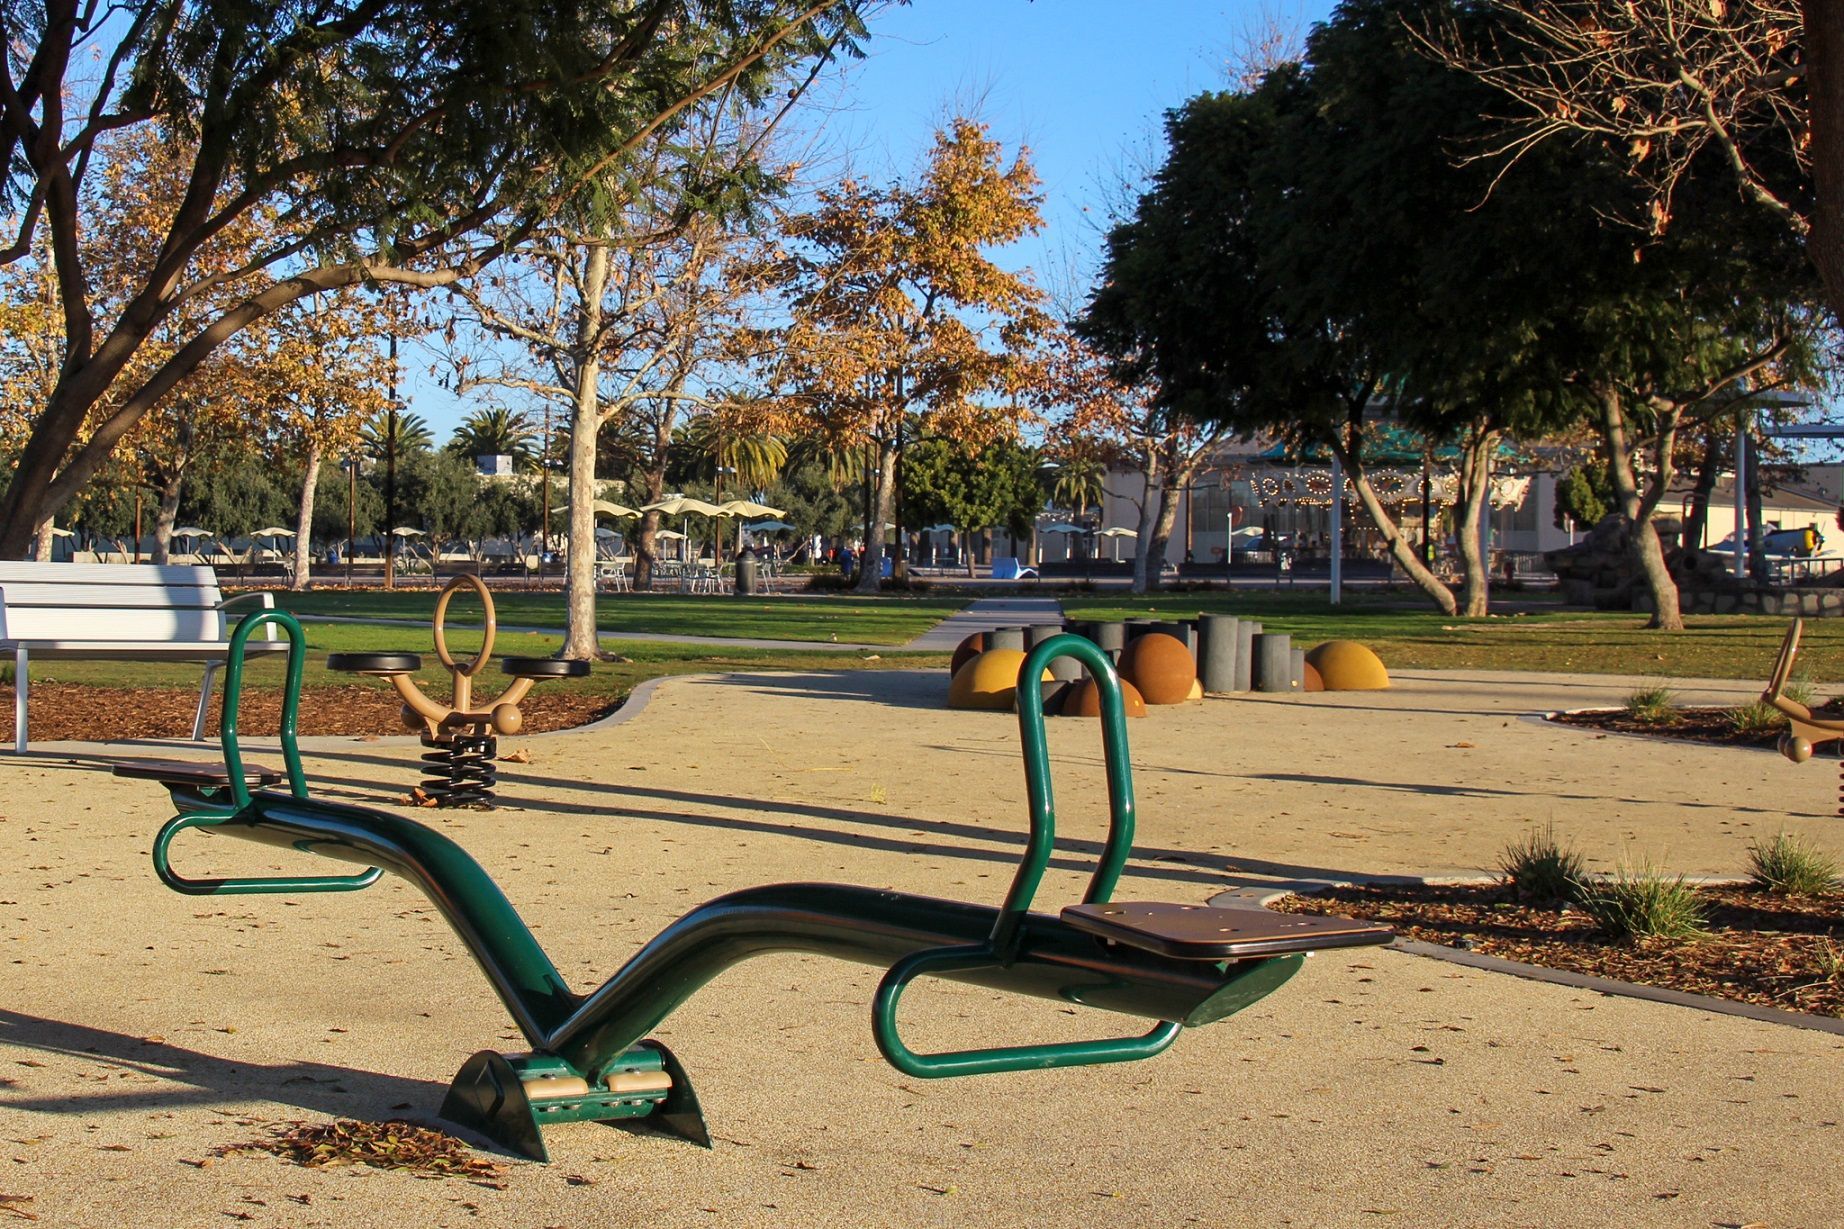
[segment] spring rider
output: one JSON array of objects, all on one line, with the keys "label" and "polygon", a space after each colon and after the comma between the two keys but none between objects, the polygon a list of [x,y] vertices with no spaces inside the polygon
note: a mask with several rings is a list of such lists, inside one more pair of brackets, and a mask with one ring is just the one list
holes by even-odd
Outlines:
[{"label": "spring rider", "polygon": [[[1112,901],[1133,843],[1134,807],[1120,687],[1109,659],[1087,639],[1060,635],[1033,648],[1021,668],[1027,694],[1053,657],[1075,655],[1101,684],[1110,831],[1082,901],[1053,914],[1030,909],[1051,855],[1056,828],[1042,710],[1033,704],[1019,709],[1031,823],[1024,856],[1001,906],[955,901],[849,884],[767,884],[721,895],[669,923],[597,990],[573,992],[491,877],[451,838],[404,816],[310,797],[293,736],[303,654],[300,628],[287,613],[264,611],[240,622],[231,642],[224,700],[223,765],[124,764],[117,772],[162,781],[179,811],[152,843],[155,872],[171,889],[191,895],[334,892],[364,889],[389,869],[419,887],[455,929],[530,1047],[525,1053],[477,1052],[463,1064],[441,1108],[442,1117],[525,1157],[548,1159],[540,1128],[558,1123],[644,1119],[667,1132],[710,1147],[700,1103],[679,1060],[648,1034],[708,981],[751,956],[794,950],[886,968],[871,1004],[872,1038],[891,1065],[914,1078],[950,1077],[1129,1061],[1161,1054],[1187,1028],[1216,1022],[1254,1003],[1289,980],[1311,950],[1386,942],[1391,932],[1361,921],[1177,903]],[[1143,1036],[918,1053],[900,1035],[898,1005],[905,988],[923,974],[1152,1020]],[[291,640],[281,728],[287,789],[252,791],[235,732],[243,643],[265,621],[281,624]],[[190,829],[326,857],[366,868],[355,874],[281,878],[192,878],[169,861],[174,838]]]},{"label": "spring rider", "polygon": [[[1815,717],[1809,707],[1782,695],[1792,670],[1803,629],[1803,619],[1794,619],[1784,640],[1762,700],[1788,717],[1790,727],[1779,736],[1777,747],[1784,756],[1796,764],[1810,759],[1818,747],[1844,739],[1844,719]],[[1840,762],[1839,815],[1844,817],[1844,762]]]},{"label": "spring rider", "polygon": [[[501,663],[512,680],[498,697],[480,704],[473,698],[473,681],[490,657],[496,631],[496,610],[486,585],[475,575],[463,573],[451,580],[438,598],[433,621],[434,648],[439,661],[452,673],[451,701],[444,706],[423,693],[413,677],[422,665],[421,655],[410,653],[331,653],[327,660],[328,669],[387,678],[404,702],[401,715],[406,728],[419,733],[427,750],[421,758],[425,766],[420,789],[439,806],[493,807],[496,780],[497,735],[517,734],[524,722],[518,704],[538,680],[586,675],[589,668],[586,662],[548,658],[506,657]],[[459,662],[450,654],[445,637],[445,620],[450,601],[460,589],[473,588],[483,606],[485,631],[481,649],[469,662]]]}]

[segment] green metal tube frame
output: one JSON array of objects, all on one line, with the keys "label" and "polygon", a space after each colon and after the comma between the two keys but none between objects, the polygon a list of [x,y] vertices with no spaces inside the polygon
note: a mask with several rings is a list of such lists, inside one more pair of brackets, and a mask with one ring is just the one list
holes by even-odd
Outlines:
[{"label": "green metal tube frame", "polygon": [[[590,996],[574,994],[493,879],[455,841],[407,817],[309,798],[296,745],[296,715],[305,641],[298,623],[284,611],[264,611],[238,624],[225,682],[223,736],[229,797],[181,795],[181,814],[165,826],[154,844],[155,869],[175,889],[194,894],[346,891],[369,885],[388,869],[419,887],[451,924],[534,1050],[555,1055],[592,1079],[612,1066],[707,981],[744,959],[773,952],[802,951],[887,967],[872,1020],[879,1047],[901,1071],[930,1076],[1117,1061],[1150,1056],[1169,1046],[1181,1027],[1217,1020],[1263,997],[1298,969],[1298,957],[1228,963],[1180,960],[1100,941],[1056,918],[1029,910],[1054,844],[1054,817],[1042,714],[1027,703],[1020,712],[1033,821],[1028,853],[1001,908],[849,885],[784,884],[748,889],[706,902],[666,928]],[[1147,1017],[1161,1022],[1144,1037],[920,1056],[901,1044],[895,1008],[904,984],[924,972],[972,984]],[[234,715],[241,688],[241,646],[253,630],[272,620],[291,638],[281,734],[290,789],[251,793],[244,780]],[[1132,803],[1119,685],[1105,656],[1087,641],[1061,636],[1037,647],[1027,659],[1024,675],[1034,681],[1050,658],[1069,652],[1088,664],[1102,684],[1112,818],[1110,835],[1085,899],[1100,902],[1110,895],[1131,847]],[[177,833],[193,828],[365,866],[354,876],[186,879],[171,871],[167,850]]]},{"label": "green metal tube frame", "polygon": [[228,777],[229,806],[222,805],[222,797],[194,799],[208,805],[170,820],[156,836],[151,856],[159,879],[173,890],[190,895],[355,891],[372,885],[383,875],[380,867],[370,867],[357,875],[194,879],[181,875],[171,867],[170,846],[179,833],[191,828],[212,828],[228,822],[251,805],[237,728],[245,647],[254,630],[268,623],[282,627],[289,641],[280,722],[280,740],[291,796],[306,800],[308,793],[297,743],[298,707],[306,653],[305,634],[298,621],[288,612],[270,609],[244,617],[230,638],[222,708],[220,741]]},{"label": "green metal tube frame", "polygon": [[908,983],[923,973],[942,975],[1010,965],[1018,956],[1019,937],[1055,846],[1055,806],[1042,704],[1033,702],[1043,670],[1057,657],[1073,657],[1087,667],[1098,686],[1110,809],[1109,834],[1082,901],[1102,904],[1110,899],[1132,850],[1135,819],[1124,705],[1118,676],[1106,654],[1087,638],[1066,634],[1051,637],[1033,648],[1020,667],[1016,690],[1030,820],[1026,851],[989,937],[982,943],[917,952],[895,963],[882,979],[873,1000],[872,1033],[880,1052],[896,1069],[917,1078],[937,1078],[1132,1060],[1151,1057],[1168,1049],[1182,1030],[1182,1024],[1165,1019],[1143,1036],[926,1053],[912,1051],[901,1039],[896,1010]]}]

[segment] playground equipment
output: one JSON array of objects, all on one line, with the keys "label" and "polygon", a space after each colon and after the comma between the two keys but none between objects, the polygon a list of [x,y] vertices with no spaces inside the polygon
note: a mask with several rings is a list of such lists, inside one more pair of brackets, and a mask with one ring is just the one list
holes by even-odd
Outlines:
[{"label": "playground equipment", "polygon": [[[496,631],[496,611],[488,589],[478,577],[464,573],[451,580],[438,599],[433,620],[434,647],[439,660],[452,674],[451,702],[441,705],[426,695],[412,677],[422,667],[421,655],[408,653],[332,653],[327,660],[328,669],[387,678],[403,700],[402,718],[407,728],[420,733],[425,747],[422,791],[440,806],[492,807],[496,783],[497,735],[518,733],[524,723],[518,704],[536,682],[547,678],[578,677],[589,673],[586,662],[548,658],[506,657],[501,666],[513,679],[497,698],[478,704],[472,694],[473,681],[490,657]],[[473,588],[483,605],[485,631],[482,645],[475,657],[463,665],[450,655],[445,636],[445,620],[450,601],[461,588]]]},{"label": "playground equipment", "polygon": [[[1789,627],[1762,699],[1789,718],[1789,729],[1780,735],[1777,745],[1781,753],[1794,763],[1802,763],[1810,759],[1818,746],[1844,739],[1844,719],[1816,717],[1806,705],[1786,697],[1782,692],[1791,674],[1803,628],[1803,620],[1795,619]],[[1840,762],[1839,815],[1844,817],[1844,761]]]},{"label": "playground equipment", "polygon": [[[492,878],[451,839],[406,817],[310,798],[294,740],[304,642],[298,625],[286,612],[264,612],[242,621],[233,637],[224,703],[222,766],[126,765],[117,772],[161,780],[178,808],[152,845],[155,871],[169,887],[190,895],[351,891],[368,887],[387,869],[418,885],[455,929],[530,1046],[527,1053],[477,1052],[462,1066],[443,1103],[441,1115],[533,1160],[548,1159],[539,1128],[561,1122],[646,1119],[668,1132],[709,1147],[702,1111],[686,1072],[667,1048],[646,1035],[706,982],[750,956],[780,951],[816,953],[888,968],[873,1000],[872,1036],[888,1062],[909,1076],[931,1078],[1127,1061],[1162,1053],[1185,1027],[1212,1023],[1248,1006],[1285,983],[1311,950],[1385,942],[1388,930],[1358,921],[1183,904],[1111,901],[1133,845],[1134,807],[1118,681],[1104,654],[1088,641],[1061,635],[1028,653],[1019,677],[1035,682],[1058,653],[1081,657],[1101,687],[1111,829],[1082,901],[1051,915],[1030,910],[1054,846],[1055,822],[1043,715],[1034,704],[1019,708],[1031,821],[1025,856],[1000,907],[841,884],[772,884],[732,892],[695,908],[666,927],[595,992],[572,992]],[[913,1051],[901,1037],[897,1010],[903,992],[923,974],[1151,1019],[1155,1025],[1141,1036],[932,1053]],[[243,641],[266,621],[281,624],[290,640],[281,734],[287,789],[252,791],[235,730]],[[190,878],[172,868],[173,838],[190,829],[315,854],[366,868],[356,874],[277,878]]]}]

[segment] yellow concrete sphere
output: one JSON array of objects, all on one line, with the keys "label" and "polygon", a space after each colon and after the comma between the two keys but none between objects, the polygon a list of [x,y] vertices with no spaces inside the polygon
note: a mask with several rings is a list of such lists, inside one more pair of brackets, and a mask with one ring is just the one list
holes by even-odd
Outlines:
[{"label": "yellow concrete sphere", "polygon": [[500,703],[491,710],[490,723],[495,732],[500,735],[515,735],[522,729],[524,717],[517,705],[509,703]]},{"label": "yellow concrete sphere", "polygon": [[1390,685],[1389,677],[1382,662],[1372,650],[1359,642],[1334,639],[1317,646],[1306,655],[1306,661],[1318,674],[1325,691],[1387,689]]},{"label": "yellow concrete sphere", "polygon": [[949,689],[948,704],[949,708],[1008,711],[1013,707],[1019,671],[1025,659],[1025,652],[1013,649],[994,649],[983,652],[961,667],[953,676]]},{"label": "yellow concrete sphere", "polygon": [[[1092,679],[1086,678],[1072,686],[1070,693],[1066,696],[1060,712],[1062,716],[1099,718],[1101,710],[1101,694],[1098,684]],[[1122,678],[1121,683],[1123,706],[1126,717],[1145,717],[1147,712],[1146,704],[1139,691],[1128,681]]]},{"label": "yellow concrete sphere", "polygon": [[1132,682],[1148,705],[1178,704],[1188,700],[1196,677],[1196,665],[1190,651],[1183,641],[1164,633],[1153,632],[1141,635],[1129,642],[1121,656],[1119,670],[1123,680]]}]

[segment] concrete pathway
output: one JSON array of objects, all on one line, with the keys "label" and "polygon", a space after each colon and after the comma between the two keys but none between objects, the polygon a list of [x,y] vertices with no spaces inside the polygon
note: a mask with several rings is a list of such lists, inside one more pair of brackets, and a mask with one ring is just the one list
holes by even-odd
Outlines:
[{"label": "concrete pathway", "polygon": [[1000,627],[1061,623],[1063,617],[1059,602],[1052,598],[1008,597],[979,599],[903,646],[907,650],[947,652],[954,650],[967,635]]},{"label": "concrete pathway", "polygon": [[[715,1136],[715,1151],[584,1123],[547,1130],[554,1165],[518,1164],[490,1185],[364,1170],[296,1168],[265,1156],[213,1154],[301,1120],[432,1118],[449,1078],[473,1050],[522,1048],[503,1011],[432,903],[393,876],[361,894],[181,898],[153,878],[146,851],[171,807],[150,783],[112,779],[85,756],[137,749],[65,746],[0,760],[0,834],[17,856],[0,862],[0,1156],[0,1206],[57,1225],[185,1227],[222,1222],[373,1229],[404,1225],[925,1226],[1233,1225],[1818,1226],[1837,1223],[1842,1037],[1376,950],[1321,953],[1281,990],[1147,1063],[933,1081],[907,1079],[879,1061],[866,1022],[882,970],[797,953],[766,956],[728,970],[656,1030],[690,1070]],[[314,792],[414,816],[449,835],[490,869],[577,993],[601,984],[630,953],[699,902],[759,882],[827,880],[996,903],[1013,875],[1028,812],[1013,715],[945,710],[946,671],[807,671],[666,679],[610,724],[505,742],[530,760],[503,764],[498,812],[410,812],[389,806],[415,780],[415,748],[400,739],[305,739]],[[1480,872],[1507,843],[1551,823],[1600,869],[1647,854],[1688,873],[1736,873],[1750,838],[1785,829],[1844,853],[1830,761],[1795,767],[1772,753],[1607,736],[1537,721],[1543,709],[1618,703],[1641,679],[1411,671],[1384,692],[1218,699],[1160,710],[1130,724],[1140,833],[1119,897],[1201,903],[1229,889],[1309,878]],[[928,979],[903,999],[904,1029],[921,1050],[1093,1037],[1143,1024]],[[1049,912],[1078,897],[1106,831],[1107,786],[1094,723],[1050,722],[1060,840],[1036,906]],[[300,873],[326,864],[265,847],[185,833],[174,863],[188,875]],[[1760,684],[1674,682],[1686,700],[1739,700]]]}]

